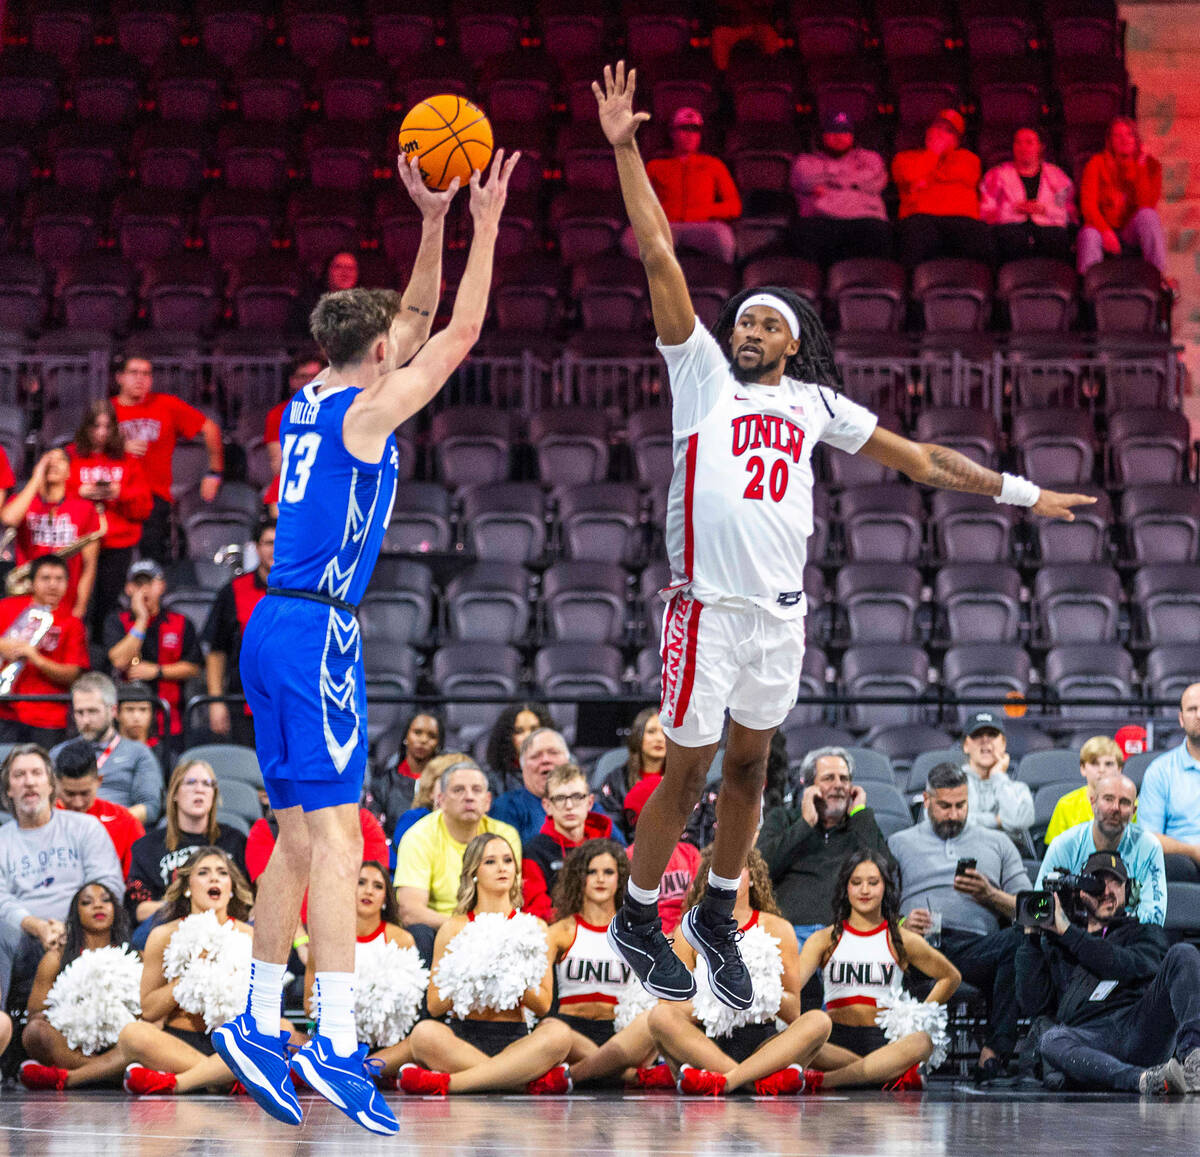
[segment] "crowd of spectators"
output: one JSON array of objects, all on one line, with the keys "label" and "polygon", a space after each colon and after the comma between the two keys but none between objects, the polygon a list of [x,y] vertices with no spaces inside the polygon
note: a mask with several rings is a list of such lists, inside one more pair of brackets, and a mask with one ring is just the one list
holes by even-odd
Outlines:
[{"label": "crowd of spectators", "polygon": [[[1162,193],[1162,165],[1144,149],[1135,120],[1120,115],[1110,123],[1103,152],[1095,154],[1084,167],[1078,190],[1068,173],[1047,159],[1044,137],[1037,127],[1025,125],[1013,130],[1012,157],[983,172],[979,156],[963,145],[966,126],[962,114],[952,107],[939,112],[926,129],[923,147],[901,150],[891,160],[890,174],[899,199],[896,220],[889,221],[884,199],[890,173],[881,154],[856,142],[854,121],[847,112],[832,110],[823,115],[817,150],[797,156],[790,179],[799,217],[793,242],[797,254],[825,266],[849,256],[894,256],[908,268],[935,257],[962,257],[993,264],[1030,256],[1070,261],[1073,247],[1080,274],[1106,257],[1138,252],[1166,277],[1166,240],[1157,207]],[[679,215],[679,194],[668,194],[655,183],[671,222],[692,220]],[[734,199],[730,194],[712,216]]]},{"label": "crowd of spectators", "polygon": [[[1004,712],[978,711],[964,725],[960,757],[935,764],[927,775],[916,823],[884,837],[849,750],[831,746],[808,751],[793,772],[772,772],[754,859],[773,906],[795,934],[798,949],[828,925],[850,863],[879,862],[894,878],[896,917],[977,991],[987,1010],[974,1075],[991,1082],[1029,1062],[1028,1018],[1033,1017],[1034,1056],[1051,1082],[1177,1092],[1200,1074],[1192,1048],[1191,1005],[1179,995],[1198,963],[1186,952],[1167,949],[1168,879],[1190,878],[1189,800],[1200,766],[1200,683],[1183,692],[1179,717],[1185,740],[1150,763],[1139,787],[1124,771],[1125,749],[1109,736],[1094,736],[1078,751],[1083,788],[1063,796],[1048,830],[1033,830],[1027,787],[1010,771]],[[0,774],[0,796],[8,821],[0,827],[0,984],[8,1011],[19,1018],[34,988],[43,952],[60,952],[74,899],[84,885],[101,885],[122,909],[132,946],[142,950],[164,923],[181,915],[171,887],[188,864],[216,849],[252,887],[270,855],[277,831],[266,801],[248,836],[220,821],[221,765],[190,757],[175,765],[164,793],[156,754],[122,726],[119,688],[103,673],[85,672],[70,689],[75,738],[60,738],[51,751],[30,741],[13,746]],[[374,772],[361,807],[366,887],[386,891],[387,922],[429,962],[438,950],[438,934],[461,910],[465,858],[473,846],[499,839],[520,868],[516,906],[550,924],[559,919],[564,868],[584,845],[624,861],[642,806],[662,778],[663,738],[655,710],[640,712],[628,737],[627,759],[597,781],[574,762],[566,740],[540,703],[518,703],[500,713],[489,740],[487,769],[465,752],[442,752],[446,729],[437,714],[423,710],[409,721],[397,761]],[[1019,898],[1061,872],[1093,873],[1108,891],[1078,894],[1056,924],[1028,936],[1018,917]],[[702,866],[712,823],[692,822],[664,874],[660,911],[668,931],[676,928]],[[1092,1018],[1112,1016],[1124,1025],[1142,999],[1159,1014],[1173,1001],[1182,1044],[1173,1061],[1156,1028],[1130,1028],[1132,1044]],[[1074,995],[1080,968],[1097,983],[1113,979],[1127,997],[1086,1008]],[[795,1009],[820,1008],[823,1000],[820,975],[808,975]],[[297,986],[308,957],[303,912],[294,945]],[[1083,1042],[1098,1053],[1082,1067],[1067,1047]],[[1048,847],[1040,863],[1030,854],[1041,837]],[[1114,938],[1114,950],[1093,948],[1092,939]]]}]

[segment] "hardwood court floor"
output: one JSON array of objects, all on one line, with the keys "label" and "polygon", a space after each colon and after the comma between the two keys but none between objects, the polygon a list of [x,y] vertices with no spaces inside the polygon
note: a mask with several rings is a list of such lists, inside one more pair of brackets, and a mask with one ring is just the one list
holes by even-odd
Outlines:
[{"label": "hardwood court floor", "polygon": [[1010,1154],[1021,1157],[1049,1154],[1125,1155],[1200,1154],[1200,1097],[1155,1100],[1099,1095],[1052,1097],[1040,1094],[979,1094],[967,1086],[938,1083],[924,1094],[861,1093],[769,1100],[738,1097],[724,1100],[577,1094],[562,1098],[487,1097],[411,1099],[388,1096],[402,1120],[398,1138],[373,1138],[320,1099],[302,1099],[307,1118],[299,1130],[277,1125],[245,1098],[206,1097],[130,1099],[116,1092],[28,1093],[9,1084],[0,1091],[0,1157],[85,1154],[94,1157],[186,1157],[331,1153],[412,1154],[463,1157],[576,1154],[585,1157],[686,1154],[698,1157],[811,1155],[893,1157]]}]

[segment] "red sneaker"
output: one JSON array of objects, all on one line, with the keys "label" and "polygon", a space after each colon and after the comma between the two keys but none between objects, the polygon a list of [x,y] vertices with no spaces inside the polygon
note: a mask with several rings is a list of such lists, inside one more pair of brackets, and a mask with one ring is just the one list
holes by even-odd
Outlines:
[{"label": "red sneaker", "polygon": [[20,1066],[19,1079],[28,1089],[63,1091],[69,1074],[66,1069],[44,1065],[32,1060],[26,1060]]},{"label": "red sneaker", "polygon": [[803,1072],[804,1091],[811,1093],[816,1093],[822,1091],[825,1072],[818,1070],[804,1069]]},{"label": "red sneaker", "polygon": [[246,1088],[241,1081],[235,1080],[231,1086],[229,1092],[229,1096],[248,1096],[249,1094]]},{"label": "red sneaker", "polygon": [[540,1077],[528,1083],[525,1089],[529,1095],[566,1094],[574,1087],[569,1074],[569,1067],[565,1064],[561,1064],[554,1067]]},{"label": "red sneaker", "polygon": [[174,1092],[177,1080],[176,1074],[154,1070],[137,1063],[132,1063],[126,1068],[123,1083],[127,1092],[137,1095],[150,1095]]},{"label": "red sneaker", "polygon": [[683,1064],[680,1069],[677,1087],[679,1092],[686,1095],[705,1096],[718,1096],[723,1093],[726,1083],[725,1075]]},{"label": "red sneaker", "polygon": [[425,1069],[415,1064],[410,1063],[402,1066],[398,1073],[399,1087],[404,1093],[412,1095],[424,1095],[445,1096],[449,1090],[449,1074]]},{"label": "red sneaker", "polygon": [[894,1081],[883,1086],[883,1091],[922,1091],[925,1086],[917,1064],[915,1064]]},{"label": "red sneaker", "polygon": [[805,1076],[800,1066],[794,1064],[753,1082],[756,1093],[762,1096],[776,1096],[802,1093],[805,1088]]},{"label": "red sneaker", "polygon": [[636,1073],[636,1087],[647,1090],[666,1089],[675,1090],[676,1086],[675,1079],[668,1064],[663,1062],[648,1068],[637,1068]]}]

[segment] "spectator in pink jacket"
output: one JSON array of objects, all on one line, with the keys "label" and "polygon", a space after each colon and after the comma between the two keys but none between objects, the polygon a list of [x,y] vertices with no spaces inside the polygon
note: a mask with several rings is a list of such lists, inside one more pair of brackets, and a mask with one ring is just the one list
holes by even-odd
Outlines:
[{"label": "spectator in pink jacket", "polygon": [[1049,257],[1071,262],[1071,239],[1069,226],[1076,221],[1074,184],[1061,168],[1044,160],[1044,144],[1038,131],[1030,127],[1020,127],[1013,134],[1013,158],[987,170],[981,185],[981,218],[990,225],[999,260],[1006,261],[1027,257]]}]

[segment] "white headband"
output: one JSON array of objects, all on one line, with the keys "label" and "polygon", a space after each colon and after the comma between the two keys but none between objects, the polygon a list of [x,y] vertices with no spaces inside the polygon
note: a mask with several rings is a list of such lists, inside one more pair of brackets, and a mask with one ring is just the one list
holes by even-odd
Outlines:
[{"label": "white headband", "polygon": [[768,306],[779,312],[788,323],[790,328],[792,339],[798,339],[800,335],[800,327],[799,320],[795,312],[786,302],[776,295],[768,293],[758,293],[752,295],[743,302],[735,319],[735,326],[745,312],[755,306]]}]

